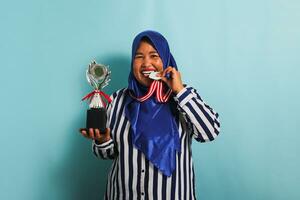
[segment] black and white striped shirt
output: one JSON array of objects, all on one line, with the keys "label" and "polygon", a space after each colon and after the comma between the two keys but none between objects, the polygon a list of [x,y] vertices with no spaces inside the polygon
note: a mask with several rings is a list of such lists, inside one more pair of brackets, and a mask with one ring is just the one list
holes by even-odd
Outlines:
[{"label": "black and white striped shirt", "polygon": [[196,138],[196,141],[203,142],[212,141],[219,134],[220,126],[217,113],[205,103],[192,87],[186,87],[174,97],[181,116],[177,123],[178,123],[181,145],[181,153],[177,153],[176,160],[176,168],[170,177],[164,175],[146,159],[143,153],[133,147],[130,135],[130,123],[125,116],[124,111],[124,98],[127,94],[126,89],[119,90],[112,95],[112,102],[108,108],[108,125],[111,129],[111,140],[101,144],[97,144],[93,140],[92,148],[95,155],[100,158],[114,160],[109,173],[107,182],[105,195],[104,199],[115,200],[123,199],[130,200],[134,200],[138,199],[143,200],[191,200],[196,199],[195,192],[194,170],[191,150],[192,138]]}]

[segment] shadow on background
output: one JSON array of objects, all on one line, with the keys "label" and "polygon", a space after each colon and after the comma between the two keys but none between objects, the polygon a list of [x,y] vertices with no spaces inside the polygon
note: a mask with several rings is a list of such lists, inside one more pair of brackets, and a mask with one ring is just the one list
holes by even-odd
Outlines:
[{"label": "shadow on background", "polygon": [[[60,194],[59,199],[84,200],[85,199],[91,200],[102,199],[105,192],[107,177],[112,161],[110,160],[103,160],[98,158],[93,155],[91,145],[91,141],[84,138],[78,131],[79,128],[85,124],[85,111],[81,111],[69,125],[67,131],[72,133],[70,139],[69,146],[69,150],[65,153],[64,157],[63,165],[58,167],[55,171],[55,174],[51,177],[53,178],[52,183],[56,183],[55,188],[57,188],[57,194]],[[109,94],[117,90],[127,86],[127,80],[130,69],[130,60],[125,55],[117,55],[115,56],[106,56],[102,58],[96,58],[96,62],[109,65],[112,72],[111,81],[109,85],[104,91]],[[81,78],[80,84],[84,86],[79,86],[83,94],[87,91],[89,91],[87,81]],[[79,73],[84,73],[86,69],[84,69]],[[82,77],[82,74],[79,75]]]}]

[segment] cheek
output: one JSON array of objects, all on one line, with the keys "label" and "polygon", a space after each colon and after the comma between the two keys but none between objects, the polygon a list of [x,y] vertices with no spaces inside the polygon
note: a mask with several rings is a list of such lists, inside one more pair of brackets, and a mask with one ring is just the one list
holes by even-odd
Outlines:
[{"label": "cheek", "polygon": [[162,71],[163,69],[163,65],[162,61],[157,61],[156,65],[158,69],[158,71]]},{"label": "cheek", "polygon": [[141,65],[139,61],[135,60],[133,62],[133,70],[137,70],[138,71],[139,70]]},{"label": "cheek", "polygon": [[136,78],[139,74],[139,67],[137,65],[133,64],[133,73]]}]

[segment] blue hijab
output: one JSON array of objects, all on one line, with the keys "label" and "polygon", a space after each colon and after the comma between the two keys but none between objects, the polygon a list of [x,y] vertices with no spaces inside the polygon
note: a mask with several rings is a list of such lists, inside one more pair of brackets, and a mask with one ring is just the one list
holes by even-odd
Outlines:
[{"label": "blue hijab", "polygon": [[[131,123],[131,136],[134,147],[143,152],[147,159],[166,176],[170,176],[176,167],[176,151],[180,153],[180,144],[178,128],[176,121],[176,117],[171,107],[172,98],[171,97],[167,103],[159,103],[154,96],[141,103],[129,95],[128,96],[125,107],[125,115]],[[145,31],[138,34],[135,38],[132,45],[132,50],[131,71],[128,80],[128,88],[132,94],[136,97],[144,96],[148,89],[137,81],[133,73],[133,61],[137,49],[143,37],[148,38],[162,59],[164,69],[171,66],[177,69],[176,63],[170,51],[167,40],[159,33],[154,31]],[[165,83],[163,87],[168,87]]]}]

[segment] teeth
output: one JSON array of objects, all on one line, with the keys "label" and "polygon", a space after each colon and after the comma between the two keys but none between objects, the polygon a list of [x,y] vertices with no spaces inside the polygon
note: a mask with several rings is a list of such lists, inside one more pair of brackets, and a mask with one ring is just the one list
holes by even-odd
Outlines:
[{"label": "teeth", "polygon": [[149,74],[155,71],[142,71],[143,74]]}]

